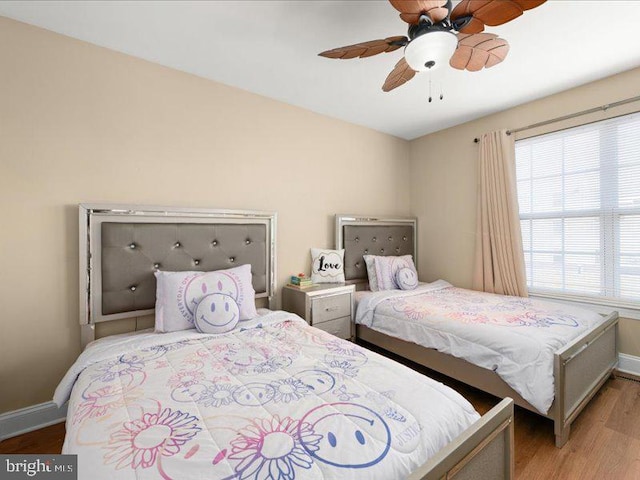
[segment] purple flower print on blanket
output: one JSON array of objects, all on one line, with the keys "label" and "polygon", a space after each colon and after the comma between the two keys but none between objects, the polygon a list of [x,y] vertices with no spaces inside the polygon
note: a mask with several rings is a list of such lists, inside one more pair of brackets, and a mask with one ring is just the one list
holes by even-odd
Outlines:
[{"label": "purple flower print on blanket", "polygon": [[219,407],[231,404],[234,400],[233,396],[238,387],[230,384],[215,384],[208,386],[202,392],[197,395],[195,400],[199,403],[203,404],[206,407]]},{"label": "purple flower print on blanket", "polygon": [[131,375],[137,373],[142,372],[144,367],[144,362],[139,358],[135,356],[121,356],[120,358],[105,363],[97,369],[97,373],[93,375],[93,379],[98,379],[104,382],[110,382],[119,377],[125,375]]},{"label": "purple flower print on blanket", "polygon": [[83,397],[84,401],[77,407],[73,419],[73,423],[80,423],[86,418],[102,417],[113,410],[125,406],[124,390],[120,387],[116,387],[111,385],[108,385],[93,391],[83,393]]},{"label": "purple flower print on blanket", "polygon": [[317,450],[322,436],[315,433],[308,423],[302,423],[289,417],[280,418],[277,414],[270,419],[255,420],[248,426],[240,430],[237,437],[231,441],[232,449],[227,459],[237,461],[235,468],[237,474],[235,478],[242,480],[248,479],[257,480],[294,480],[300,471],[310,469],[313,463],[313,459],[309,453]]},{"label": "purple flower print on blanket", "polygon": [[275,393],[273,401],[277,403],[288,403],[299,400],[311,392],[311,388],[300,380],[293,378],[288,378],[272,383]]}]

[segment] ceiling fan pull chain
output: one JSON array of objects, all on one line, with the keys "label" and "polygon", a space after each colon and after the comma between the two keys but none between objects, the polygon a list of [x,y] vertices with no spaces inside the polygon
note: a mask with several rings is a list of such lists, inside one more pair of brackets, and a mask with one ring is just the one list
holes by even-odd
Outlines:
[{"label": "ceiling fan pull chain", "polygon": [[444,96],[443,95],[443,90],[442,83],[440,83],[440,100],[443,100]]},{"label": "ceiling fan pull chain", "polygon": [[431,71],[429,70],[429,96],[428,100],[430,104],[432,101],[432,82]]}]

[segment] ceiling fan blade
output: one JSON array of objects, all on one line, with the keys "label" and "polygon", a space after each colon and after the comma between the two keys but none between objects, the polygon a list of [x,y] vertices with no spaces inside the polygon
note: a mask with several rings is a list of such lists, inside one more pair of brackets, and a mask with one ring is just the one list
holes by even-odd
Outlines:
[{"label": "ceiling fan blade", "polygon": [[403,56],[395,66],[386,79],[382,89],[384,92],[388,92],[402,85],[413,78],[416,73],[407,63]]},{"label": "ceiling fan blade", "polygon": [[472,34],[479,33],[484,31],[485,25],[483,22],[472,16],[467,18],[467,23],[461,28],[456,28],[455,20],[453,23],[455,29],[462,33]]},{"label": "ceiling fan blade", "polygon": [[460,33],[458,36],[458,46],[450,61],[450,65],[454,68],[461,70],[478,71],[484,68],[491,68],[504,60],[509,52],[509,45],[507,41],[494,34],[486,33],[468,34]]},{"label": "ceiling fan blade", "polygon": [[418,24],[421,15],[427,15],[434,23],[438,23],[446,18],[449,12],[446,6],[448,0],[389,0],[392,6],[401,13],[400,18],[404,21],[410,24]]},{"label": "ceiling fan blade", "polygon": [[467,17],[473,17],[469,23],[458,29],[461,33],[478,33],[484,31],[484,25],[495,26],[501,25],[510,21],[522,15],[524,11],[537,7],[547,1],[545,0],[462,0],[453,10],[450,17],[455,27],[457,20]]},{"label": "ceiling fan blade", "polygon": [[383,39],[364,42],[352,45],[337,48],[319,53],[318,55],[323,57],[341,59],[362,58],[372,56],[381,53],[394,51],[407,44],[409,40],[404,36],[396,36]]}]

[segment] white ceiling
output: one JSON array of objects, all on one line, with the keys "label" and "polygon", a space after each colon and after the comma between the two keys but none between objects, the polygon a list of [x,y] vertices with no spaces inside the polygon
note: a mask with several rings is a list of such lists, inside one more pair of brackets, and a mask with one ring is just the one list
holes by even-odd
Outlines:
[{"label": "white ceiling", "polygon": [[[407,25],[399,19],[397,11],[386,1],[310,1],[216,1],[206,2],[164,1],[0,1],[0,15],[5,16],[138,57],[403,138],[411,139],[610,75],[640,66],[640,45],[637,32],[640,15],[640,1],[551,0],[507,24],[486,29],[510,41],[511,51],[503,64],[474,74],[445,67],[433,73],[434,103],[428,103],[428,74],[417,75],[411,82],[389,93],[382,93],[381,85],[402,54],[402,50],[365,59],[335,60],[318,57],[319,51],[363,41],[406,34]],[[441,83],[445,97],[443,101],[437,99]]]}]

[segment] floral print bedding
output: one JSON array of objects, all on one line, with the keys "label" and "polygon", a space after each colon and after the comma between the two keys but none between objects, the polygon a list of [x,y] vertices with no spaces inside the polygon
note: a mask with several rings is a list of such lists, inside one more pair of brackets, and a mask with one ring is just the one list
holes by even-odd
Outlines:
[{"label": "floral print bedding", "polygon": [[416,290],[375,292],[359,296],[355,321],[380,332],[461,358],[481,367],[493,370],[520,395],[543,414],[547,413],[554,399],[553,359],[556,351],[602,322],[604,318],[592,311],[567,305],[534,299],[486,293],[457,288],[444,281],[440,280],[429,284],[421,284]]},{"label": "floral print bedding", "polygon": [[193,330],[161,334],[153,333],[103,339],[89,345],[58,386],[54,399],[59,404],[69,401],[64,453],[78,454],[80,478],[103,479],[239,479],[268,480],[321,479],[403,479],[480,417],[471,405],[456,392],[393,361],[310,326],[293,314],[275,311],[242,324],[244,328],[222,335],[199,334]]}]

